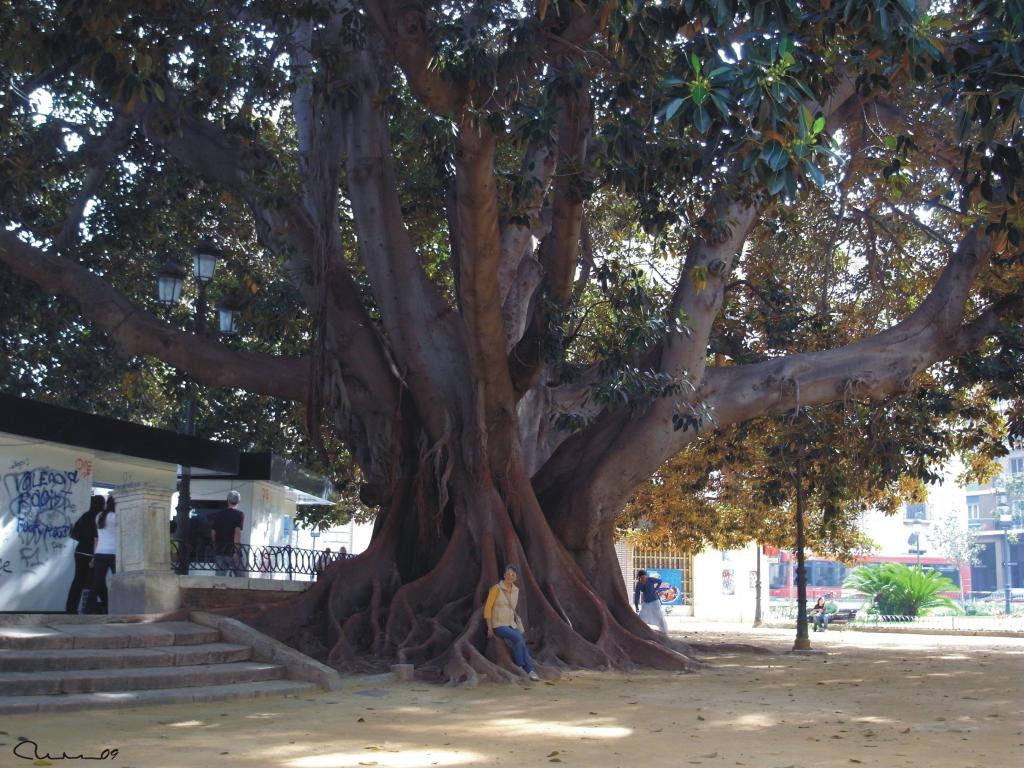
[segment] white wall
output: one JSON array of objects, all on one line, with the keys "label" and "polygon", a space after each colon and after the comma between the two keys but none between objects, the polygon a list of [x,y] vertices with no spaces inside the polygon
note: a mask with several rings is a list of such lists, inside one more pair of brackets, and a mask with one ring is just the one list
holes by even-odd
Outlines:
[{"label": "white wall", "polygon": [[[756,571],[757,546],[752,545],[742,550],[720,551],[706,551],[693,556],[694,617],[698,620],[748,623],[753,621],[756,607],[756,590],[753,584],[753,575]],[[762,612],[766,616],[768,601],[768,581],[767,558],[762,556]],[[725,594],[728,590],[723,574],[731,570],[732,594]]]},{"label": "white wall", "polygon": [[69,535],[71,527],[87,508],[94,485],[114,486],[129,482],[153,482],[166,487],[174,486],[174,467],[112,454],[94,452],[0,433],[0,611],[63,611],[74,568],[73,553],[76,543]]},{"label": "white wall", "polygon": [[300,546],[322,550],[329,547],[333,553],[338,553],[343,546],[348,554],[357,554],[363,552],[369,545],[373,530],[373,523],[358,524],[353,522],[343,525],[334,527],[321,533],[319,537],[312,537],[310,531],[301,529],[296,532],[296,540],[303,542]]},{"label": "white wall", "polygon": [[963,463],[957,459],[941,469],[942,482],[928,486],[927,517],[918,527],[906,519],[906,509],[902,506],[893,516],[887,516],[877,510],[870,510],[862,514],[859,523],[860,530],[877,544],[872,554],[887,556],[909,556],[910,545],[907,540],[914,531],[919,531],[921,546],[927,556],[940,555],[930,538],[931,526],[949,516],[954,516],[963,523],[967,520],[966,512],[965,489],[958,485],[956,477],[964,471]]}]

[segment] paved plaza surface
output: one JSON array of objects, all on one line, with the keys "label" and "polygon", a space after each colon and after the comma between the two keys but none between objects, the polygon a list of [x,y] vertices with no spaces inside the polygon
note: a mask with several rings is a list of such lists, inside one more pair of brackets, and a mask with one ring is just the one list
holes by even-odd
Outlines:
[{"label": "paved plaza surface", "polygon": [[[903,766],[999,768],[1024,764],[1024,638],[833,632],[810,635],[818,654],[790,655],[791,630],[751,630],[739,627],[676,623],[676,637],[698,641],[755,643],[774,653],[723,653],[708,657],[709,667],[699,674],[567,672],[557,683],[460,689],[417,683],[395,683],[387,676],[351,677],[341,691],[292,698],[62,714],[9,716],[0,721],[0,766],[33,766],[14,752],[19,738],[31,739],[52,765],[82,766],[82,760],[52,760],[64,753],[94,757],[116,748],[116,758],[88,763],[137,768],[192,766],[262,766],[300,768],[490,765],[523,766],[748,766],[774,768],[822,766]],[[33,746],[23,744],[16,752],[32,757]]]}]

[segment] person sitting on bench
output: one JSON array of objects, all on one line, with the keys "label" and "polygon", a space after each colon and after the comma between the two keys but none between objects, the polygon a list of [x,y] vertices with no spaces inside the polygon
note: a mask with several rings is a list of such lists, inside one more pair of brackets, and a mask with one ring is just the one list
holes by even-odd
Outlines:
[{"label": "person sitting on bench", "polygon": [[814,624],[814,632],[826,631],[830,616],[827,610],[824,597],[819,597],[815,605],[811,611],[811,617]]}]

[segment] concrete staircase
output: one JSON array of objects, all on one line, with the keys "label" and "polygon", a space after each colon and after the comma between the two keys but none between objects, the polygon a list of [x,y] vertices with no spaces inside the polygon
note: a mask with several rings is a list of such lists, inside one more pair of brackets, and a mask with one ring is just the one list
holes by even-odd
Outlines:
[{"label": "concrete staircase", "polygon": [[0,715],[187,703],[307,693],[319,690],[317,684],[285,679],[288,670],[279,663],[252,661],[253,651],[248,644],[222,641],[220,630],[186,621],[75,623],[46,625],[0,626]]}]

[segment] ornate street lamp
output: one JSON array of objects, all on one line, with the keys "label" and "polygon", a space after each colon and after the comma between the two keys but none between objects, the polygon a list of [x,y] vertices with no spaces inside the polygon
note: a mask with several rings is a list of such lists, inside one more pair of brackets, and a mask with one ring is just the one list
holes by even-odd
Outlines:
[{"label": "ornate street lamp", "polygon": [[157,277],[158,300],[165,306],[173,306],[180,300],[186,271],[180,263],[172,259],[167,259],[161,267]]},{"label": "ornate street lamp", "polygon": [[[198,285],[197,299],[194,310],[193,327],[197,337],[205,334],[208,308],[206,290],[215,273],[218,261],[223,257],[223,253],[212,241],[204,240],[193,251],[193,275]],[[179,544],[179,557],[177,568],[178,574],[187,574],[189,565],[188,537],[189,521],[192,506],[190,489],[191,466],[182,466],[178,503],[176,513],[176,534]],[[172,306],[180,300],[186,272],[179,262],[169,259],[161,268],[158,274],[158,299],[166,306]],[[192,436],[195,432],[196,399],[193,380],[186,376],[186,396],[185,433]],[[218,311],[220,328],[227,333],[237,333],[237,319],[235,310],[230,310],[226,318],[223,309]]]},{"label": "ornate street lamp", "polygon": [[204,240],[193,251],[193,268],[195,279],[203,286],[212,280],[215,272],[218,260],[224,256],[222,252],[212,241]]},{"label": "ornate street lamp", "polygon": [[240,312],[236,302],[226,299],[218,305],[218,322],[220,333],[227,335],[236,335],[239,331],[239,320]]}]

